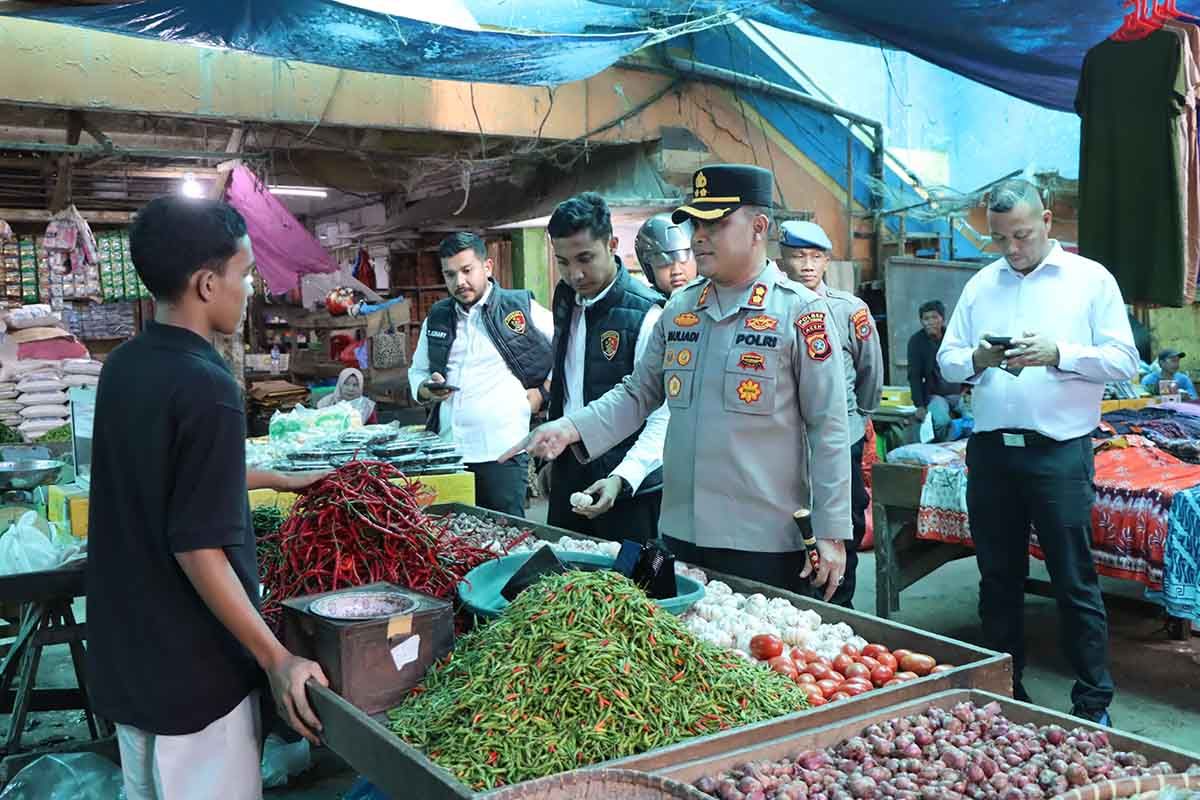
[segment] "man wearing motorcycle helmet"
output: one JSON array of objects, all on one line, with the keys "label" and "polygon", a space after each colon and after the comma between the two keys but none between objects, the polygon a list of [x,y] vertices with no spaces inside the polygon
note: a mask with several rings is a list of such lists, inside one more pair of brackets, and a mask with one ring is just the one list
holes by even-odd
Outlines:
[{"label": "man wearing motorcycle helmet", "polygon": [[697,277],[697,266],[691,249],[692,223],[687,220],[678,224],[672,222],[670,214],[662,213],[649,218],[640,228],[635,243],[635,254],[649,284],[668,297]]}]

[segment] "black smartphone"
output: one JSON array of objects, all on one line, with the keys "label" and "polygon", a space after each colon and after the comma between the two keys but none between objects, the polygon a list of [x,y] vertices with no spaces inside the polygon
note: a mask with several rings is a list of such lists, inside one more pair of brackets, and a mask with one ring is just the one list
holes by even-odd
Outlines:
[{"label": "black smartphone", "polygon": [[426,383],[427,387],[432,391],[457,391],[461,388],[447,383]]},{"label": "black smartphone", "polygon": [[985,339],[989,345],[1003,347],[1006,349],[1012,347],[1013,337],[1007,336],[986,336]]}]

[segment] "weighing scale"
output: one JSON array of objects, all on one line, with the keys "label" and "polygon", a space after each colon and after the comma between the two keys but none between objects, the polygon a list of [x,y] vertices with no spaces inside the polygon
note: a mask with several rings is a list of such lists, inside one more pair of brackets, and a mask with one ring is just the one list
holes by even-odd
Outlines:
[{"label": "weighing scale", "polygon": [[28,511],[38,509],[32,492],[36,488],[56,483],[64,466],[63,461],[35,459],[20,459],[18,460],[0,461],[0,531],[6,530],[11,523]]}]

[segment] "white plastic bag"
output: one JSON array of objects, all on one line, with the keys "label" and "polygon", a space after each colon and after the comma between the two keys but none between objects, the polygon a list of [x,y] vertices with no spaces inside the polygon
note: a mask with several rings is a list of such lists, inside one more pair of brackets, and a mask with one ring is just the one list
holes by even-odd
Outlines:
[{"label": "white plastic bag", "polygon": [[125,800],[121,770],[117,765],[95,753],[65,753],[42,756],[17,773],[0,794],[0,800]]},{"label": "white plastic bag", "polygon": [[919,441],[922,443],[929,443],[933,441],[935,437],[932,414],[927,413],[920,426],[919,435]]},{"label": "white plastic bag", "polygon": [[261,772],[264,789],[286,786],[291,777],[298,775],[307,770],[312,764],[310,745],[307,740],[302,739],[289,744],[275,734],[270,734],[265,740],[261,765]]},{"label": "white plastic bag", "polygon": [[[0,575],[18,574],[52,569],[60,565],[64,560],[64,554],[61,548],[35,524],[38,517],[37,512],[29,511],[16,521],[9,528],[0,538]],[[51,524],[52,535],[57,532],[55,526]]]}]

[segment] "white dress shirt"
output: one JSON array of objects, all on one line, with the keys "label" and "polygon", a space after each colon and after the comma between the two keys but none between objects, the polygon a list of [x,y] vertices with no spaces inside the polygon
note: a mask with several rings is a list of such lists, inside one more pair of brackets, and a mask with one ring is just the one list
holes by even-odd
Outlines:
[{"label": "white dress shirt", "polygon": [[[483,297],[468,309],[456,302],[456,333],[447,362],[447,381],[460,388],[439,406],[439,435],[456,442],[466,463],[484,463],[494,461],[510,447],[528,434],[531,412],[526,391],[521,382],[511,371],[492,341],[483,319],[482,309],[493,291],[491,282]],[[419,340],[409,372],[409,381],[414,398],[431,373],[428,350],[427,321],[422,323]],[[549,339],[553,339],[553,317],[550,311],[532,300],[530,313],[532,325]]]},{"label": "white dress shirt", "polygon": [[[1060,441],[1089,434],[1100,422],[1100,408],[1105,382],[1131,379],[1137,372],[1138,358],[1120,289],[1111,273],[1098,263],[1066,251],[1055,241],[1051,252],[1039,266],[1024,276],[1012,269],[1005,258],[992,262],[969,280],[954,311],[937,356],[945,380],[973,384],[972,404],[977,432],[1011,429],[1031,430]],[[976,373],[971,356],[984,335],[1021,337],[1027,330],[1048,336],[1057,342],[1060,358],[1059,367],[1027,367],[1017,377],[997,367]]]},{"label": "white dress shirt", "polygon": [[[647,475],[662,466],[662,455],[669,418],[669,408],[665,403],[647,417],[644,428],[622,461],[610,474],[623,478],[636,493]],[[583,389],[587,334],[586,308],[603,299],[615,284],[615,280],[594,298],[586,299],[576,296],[576,305],[573,312],[564,362],[565,395],[564,402],[564,417],[585,407]],[[663,310],[657,305],[648,310],[641,325],[635,345],[635,363],[642,358],[652,335],[654,327],[661,316]]]}]

